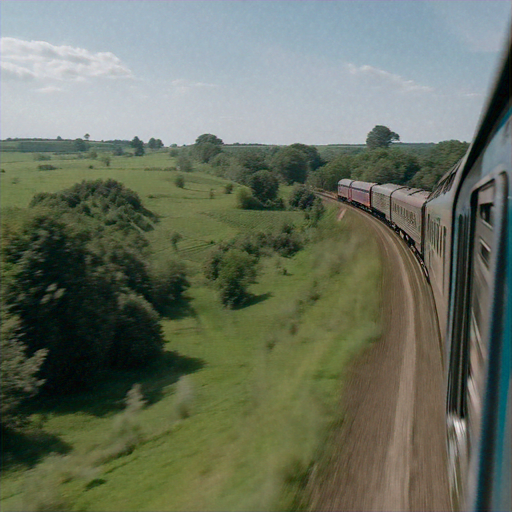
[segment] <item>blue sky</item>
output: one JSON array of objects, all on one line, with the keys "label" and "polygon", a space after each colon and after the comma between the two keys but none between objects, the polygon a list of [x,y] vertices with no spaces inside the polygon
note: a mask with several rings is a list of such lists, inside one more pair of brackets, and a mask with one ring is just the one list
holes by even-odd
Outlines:
[{"label": "blue sky", "polygon": [[309,144],[364,143],[368,132],[377,124],[387,125],[406,142],[435,142],[451,139],[471,141],[509,30],[512,3],[505,0],[456,0],[416,1],[406,0],[284,1],[212,0],[206,1],[106,0],[1,0],[1,84],[0,137],[52,137],[76,138],[88,133],[96,140],[160,137],[165,144],[191,144],[201,133],[214,133],[226,142],[286,144],[297,142]]}]

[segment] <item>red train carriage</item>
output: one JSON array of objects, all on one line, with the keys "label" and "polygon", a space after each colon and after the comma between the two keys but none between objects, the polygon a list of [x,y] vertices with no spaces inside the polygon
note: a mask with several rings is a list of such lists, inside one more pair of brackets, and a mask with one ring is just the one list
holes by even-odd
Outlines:
[{"label": "red train carriage", "polygon": [[349,201],[360,204],[368,209],[371,209],[371,193],[372,187],[376,185],[376,183],[371,183],[359,181],[354,181],[350,184],[349,191]]}]

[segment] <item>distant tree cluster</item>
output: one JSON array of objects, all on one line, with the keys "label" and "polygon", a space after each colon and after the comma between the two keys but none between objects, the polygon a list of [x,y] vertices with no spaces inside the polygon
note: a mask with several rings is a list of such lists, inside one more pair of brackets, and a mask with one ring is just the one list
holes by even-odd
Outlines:
[{"label": "distant tree cluster", "polygon": [[398,147],[390,147],[393,141],[399,140],[399,136],[384,126],[377,126],[368,134],[367,143],[367,150],[356,152],[347,151],[335,157],[313,172],[309,172],[307,181],[312,187],[330,190],[336,190],[338,180],[346,178],[381,183],[390,183],[413,186],[427,190],[432,190],[440,177],[456,163],[465,153],[468,147],[467,143],[453,140],[441,142],[434,145],[423,153],[405,150]]},{"label": "distant tree cluster", "polygon": [[148,252],[145,232],[152,230],[157,217],[144,207],[138,194],[114,180],[85,181],[59,193],[43,193],[35,195],[21,225],[4,233],[2,252],[2,400],[13,418],[18,403],[42,386],[43,392],[54,395],[87,389],[112,369],[127,369],[147,365],[163,352],[163,339],[159,318],[174,302],[179,301],[189,285],[183,264],[173,261],[156,263]]},{"label": "distant tree cluster", "polygon": [[250,300],[249,285],[256,282],[258,263],[261,257],[273,251],[284,257],[290,257],[300,250],[303,246],[302,238],[293,225],[285,224],[276,232],[259,232],[236,238],[220,245],[211,252],[204,266],[205,277],[215,285],[219,291],[221,303],[228,308],[238,307],[245,304]]}]

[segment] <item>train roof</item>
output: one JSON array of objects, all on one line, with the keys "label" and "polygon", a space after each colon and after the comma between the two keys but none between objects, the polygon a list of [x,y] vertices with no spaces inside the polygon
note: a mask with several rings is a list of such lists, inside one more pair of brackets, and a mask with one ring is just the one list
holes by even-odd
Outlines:
[{"label": "train roof", "polygon": [[351,188],[355,188],[361,190],[368,191],[370,190],[372,186],[377,185],[377,183],[371,182],[358,181],[354,181],[350,184]]},{"label": "train roof", "polygon": [[386,195],[390,196],[393,192],[400,189],[406,188],[408,188],[403,185],[389,184],[376,184],[372,190],[372,192],[380,193]]},{"label": "train roof", "polygon": [[355,180],[347,179],[342,179],[338,181],[338,185],[341,185],[348,186]]},{"label": "train roof", "polygon": [[393,194],[393,199],[402,201],[415,207],[422,207],[427,200],[429,193],[421,189],[405,187],[402,189],[397,190]]}]

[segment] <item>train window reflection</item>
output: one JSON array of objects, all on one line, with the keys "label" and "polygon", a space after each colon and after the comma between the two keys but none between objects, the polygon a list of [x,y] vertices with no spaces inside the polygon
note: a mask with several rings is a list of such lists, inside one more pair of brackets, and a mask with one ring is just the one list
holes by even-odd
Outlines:
[{"label": "train window reflection", "polygon": [[484,222],[486,222],[488,225],[493,226],[494,216],[494,207],[493,203],[486,203],[484,204],[480,204],[479,208],[480,216]]},{"label": "train window reflection", "polygon": [[480,240],[480,256],[483,262],[488,269],[490,267],[491,251],[489,247],[482,241],[484,240]]}]

